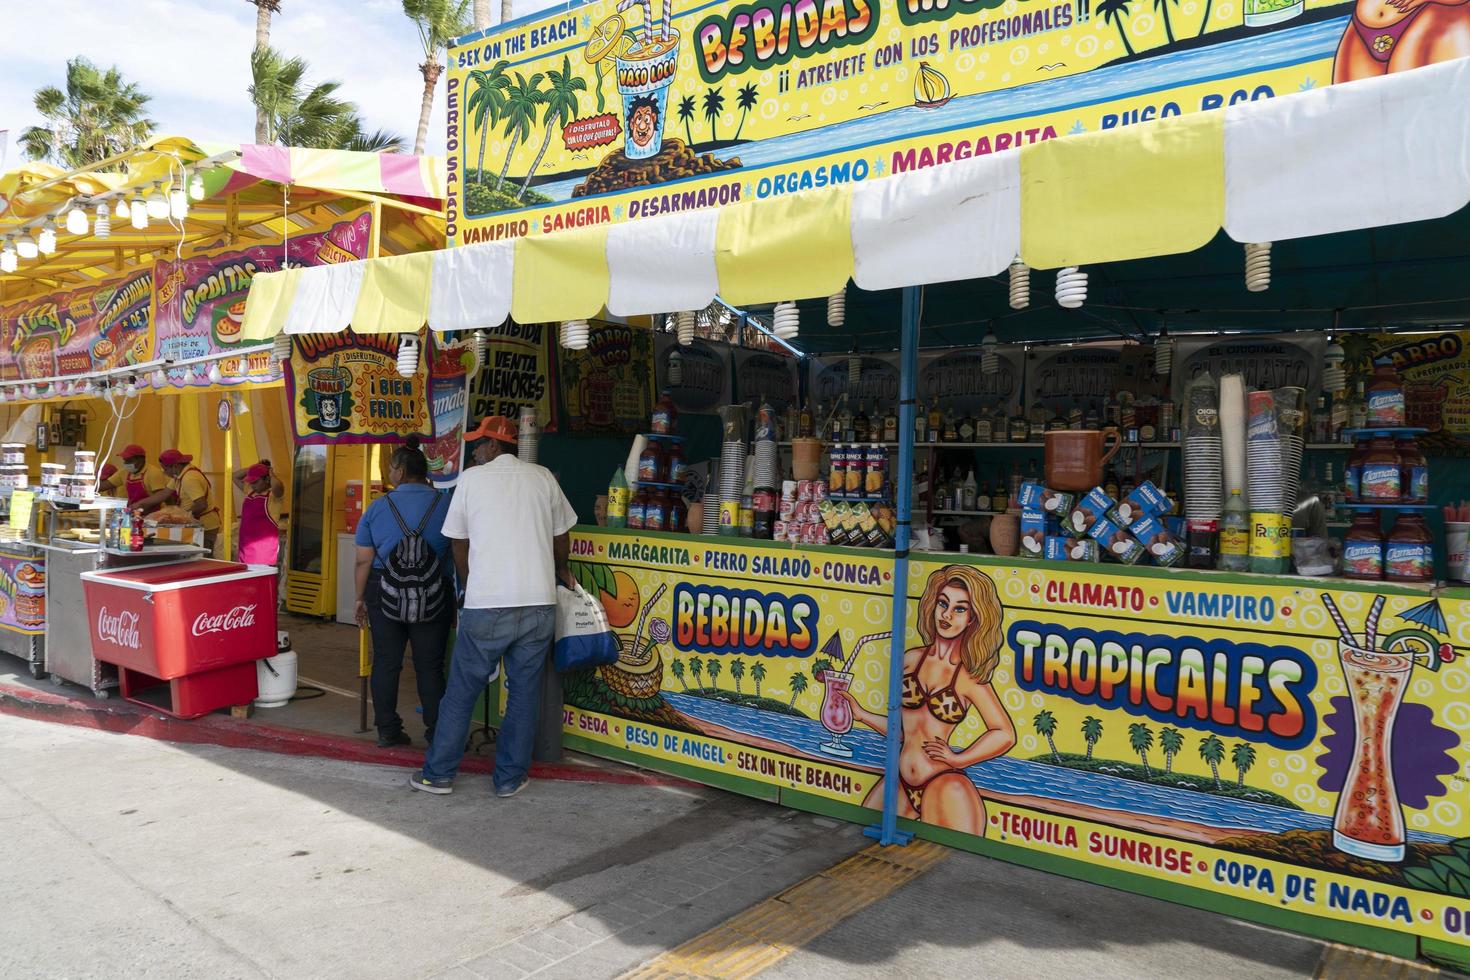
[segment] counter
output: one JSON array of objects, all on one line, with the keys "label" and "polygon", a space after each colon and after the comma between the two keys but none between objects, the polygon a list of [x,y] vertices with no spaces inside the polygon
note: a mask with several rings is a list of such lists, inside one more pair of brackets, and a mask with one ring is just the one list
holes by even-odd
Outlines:
[{"label": "counter", "polygon": [[0,651],[12,654],[25,661],[32,675],[38,677],[44,673],[46,618],[46,554],[24,542],[0,542]]},{"label": "counter", "polygon": [[[1470,590],[914,552],[910,561],[899,800],[904,825],[926,837],[994,856],[1327,937],[1374,936],[1376,945],[1412,954],[1420,938],[1470,946],[1470,908],[1454,870],[1470,849],[1470,808],[1458,773],[1470,771],[1467,655],[1470,651]],[[579,527],[572,539],[573,572],[602,603],[624,649],[618,664],[564,678],[567,745],[813,811],[871,823],[881,805],[894,563],[891,552],[783,545],[747,540]]]}]

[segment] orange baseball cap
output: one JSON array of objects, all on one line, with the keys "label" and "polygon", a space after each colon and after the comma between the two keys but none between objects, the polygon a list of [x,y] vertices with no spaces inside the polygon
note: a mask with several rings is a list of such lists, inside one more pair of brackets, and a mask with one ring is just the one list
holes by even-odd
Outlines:
[{"label": "orange baseball cap", "polygon": [[497,415],[484,417],[475,429],[467,432],[465,436],[465,442],[473,442],[481,439],[490,438],[507,444],[516,445],[518,441],[518,431],[516,423],[504,416]]},{"label": "orange baseball cap", "polygon": [[192,455],[185,454],[178,450],[170,448],[161,453],[158,460],[160,464],[165,466],[190,463],[193,459]]},{"label": "orange baseball cap", "polygon": [[146,457],[146,450],[141,445],[135,444],[129,444],[122,449],[117,455],[118,458],[125,460],[136,457]]}]

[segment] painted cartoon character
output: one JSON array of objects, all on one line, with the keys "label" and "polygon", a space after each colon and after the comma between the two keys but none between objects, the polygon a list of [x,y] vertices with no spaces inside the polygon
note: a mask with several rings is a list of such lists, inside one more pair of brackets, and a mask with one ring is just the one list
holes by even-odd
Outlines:
[{"label": "painted cartoon character", "polygon": [[[899,798],[899,815],[978,836],[985,834],[985,808],[979,793],[963,769],[1006,753],[1015,743],[1014,725],[990,682],[999,660],[1002,638],[1002,608],[993,583],[986,575],[971,566],[949,565],[931,574],[919,603],[916,626],[924,645],[905,651],[902,684],[903,737],[899,768],[902,793]],[[966,748],[956,751],[949,742],[954,732],[973,707],[978,712],[987,730]],[[867,710],[848,692],[856,720],[884,735],[890,719]],[[881,807],[883,784],[881,779],[872,788],[864,805]]]},{"label": "painted cartoon character", "polygon": [[1333,83],[1384,75],[1470,55],[1470,7],[1466,6],[1467,0],[1357,0],[1356,7],[1338,47],[1333,68]]},{"label": "painted cartoon character", "polygon": [[633,100],[631,107],[632,111],[628,121],[628,139],[636,146],[641,149],[648,146],[661,131],[659,116],[659,107],[656,99],[651,96],[641,96]]}]

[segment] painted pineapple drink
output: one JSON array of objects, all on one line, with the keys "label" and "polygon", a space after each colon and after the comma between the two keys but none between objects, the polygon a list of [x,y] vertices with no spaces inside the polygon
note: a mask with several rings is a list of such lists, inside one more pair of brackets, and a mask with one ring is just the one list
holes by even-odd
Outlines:
[{"label": "painted pineapple drink", "polygon": [[624,153],[627,158],[637,160],[655,157],[660,151],[669,90],[676,72],[681,35],[671,28],[664,37],[654,28],[646,32],[628,48],[616,57],[616,76],[618,89],[622,99],[626,139]]},{"label": "painted pineapple drink", "polygon": [[1366,650],[1339,642],[1339,654],[1355,721],[1354,751],[1334,819],[1333,846],[1349,854],[1368,859],[1395,862],[1405,859],[1405,830],[1392,770],[1391,750],[1394,722],[1412,671],[1413,659],[1407,655]]}]

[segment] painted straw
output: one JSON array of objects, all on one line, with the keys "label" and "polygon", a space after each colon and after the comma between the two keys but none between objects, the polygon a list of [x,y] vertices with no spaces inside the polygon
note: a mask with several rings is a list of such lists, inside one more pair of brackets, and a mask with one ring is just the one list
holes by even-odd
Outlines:
[{"label": "painted straw", "polygon": [[1329,594],[1322,593],[1321,598],[1330,615],[1339,629],[1341,637],[1344,641],[1350,644],[1356,644],[1356,639]]},{"label": "painted straw", "polygon": [[635,655],[641,645],[641,639],[645,620],[649,612],[661,597],[667,587],[664,583],[660,583],[652,598],[644,605],[639,618],[633,641],[632,649]]},{"label": "painted straw", "polygon": [[850,673],[852,664],[861,648],[869,642],[885,639],[891,637],[891,631],[866,635],[859,639],[854,646],[851,653],[843,665],[843,673]]},{"label": "painted straw", "polygon": [[644,16],[647,36],[651,41],[656,25],[652,11],[651,0],[641,0]]},{"label": "painted straw", "polygon": [[[631,9],[639,4],[640,0],[620,0],[617,9],[619,13],[624,13]],[[645,30],[649,24],[645,23],[634,28],[635,31],[640,41],[644,38]],[[649,0],[643,0],[646,13]]]},{"label": "painted straw", "polygon": [[1376,649],[1378,622],[1385,600],[1385,596],[1379,595],[1374,600],[1367,618],[1365,628],[1365,647],[1370,650]]},{"label": "painted straw", "polygon": [[672,0],[662,0],[662,11],[661,34],[662,39],[666,41],[670,39],[671,35],[671,24]]}]

